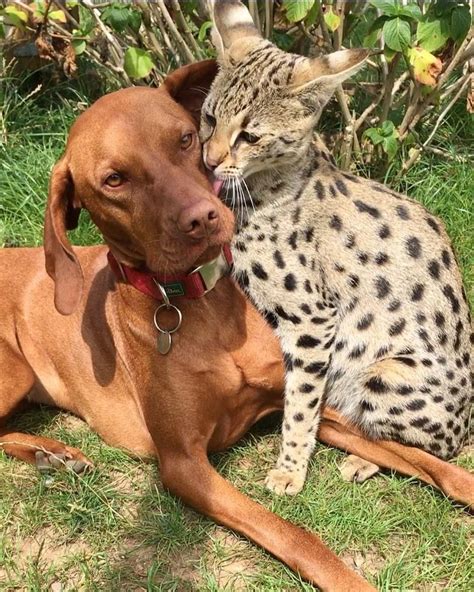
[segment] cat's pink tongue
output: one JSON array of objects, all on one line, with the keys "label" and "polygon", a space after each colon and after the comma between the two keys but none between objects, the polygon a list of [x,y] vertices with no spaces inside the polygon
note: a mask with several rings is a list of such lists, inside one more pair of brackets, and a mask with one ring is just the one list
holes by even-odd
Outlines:
[{"label": "cat's pink tongue", "polygon": [[212,187],[213,185],[213,189],[216,195],[219,196],[220,191],[224,183],[225,182],[221,179],[215,179],[213,182]]}]

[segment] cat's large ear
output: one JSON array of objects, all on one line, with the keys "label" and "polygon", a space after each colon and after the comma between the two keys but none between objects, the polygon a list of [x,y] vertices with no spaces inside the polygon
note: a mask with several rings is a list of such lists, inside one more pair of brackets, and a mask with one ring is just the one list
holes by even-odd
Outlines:
[{"label": "cat's large ear", "polygon": [[251,15],[246,6],[241,2],[237,0],[214,0],[211,2],[212,8],[212,16],[213,20],[212,39],[214,45],[217,51],[219,61],[224,65],[232,65],[243,59],[247,54],[262,38],[252,19]]},{"label": "cat's large ear", "polygon": [[328,101],[337,86],[350,77],[363,67],[371,51],[362,48],[362,49],[341,50],[322,57],[302,59],[296,63],[293,75],[290,81],[290,87],[295,94],[302,94],[313,93],[317,94],[316,100],[324,104]]}]

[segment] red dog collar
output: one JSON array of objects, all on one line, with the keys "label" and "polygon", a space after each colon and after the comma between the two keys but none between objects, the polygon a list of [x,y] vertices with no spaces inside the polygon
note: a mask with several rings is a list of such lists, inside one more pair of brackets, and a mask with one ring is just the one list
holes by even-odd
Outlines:
[{"label": "red dog collar", "polygon": [[107,255],[109,264],[118,280],[125,281],[141,292],[159,301],[163,301],[164,299],[161,287],[169,298],[178,296],[182,296],[192,299],[200,298],[212,289],[220,279],[228,273],[233,261],[230,247],[226,244],[217,258],[202,265],[185,275],[160,277],[150,272],[142,271],[126,266],[117,261],[113,254],[109,251]]}]

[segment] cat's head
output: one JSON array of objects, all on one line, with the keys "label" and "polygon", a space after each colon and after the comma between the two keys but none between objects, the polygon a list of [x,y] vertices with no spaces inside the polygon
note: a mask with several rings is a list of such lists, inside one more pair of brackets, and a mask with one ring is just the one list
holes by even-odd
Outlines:
[{"label": "cat's head", "polygon": [[216,1],[213,8],[214,27],[212,37],[217,50],[220,68],[202,109],[201,122],[201,139],[204,145],[204,160],[220,179],[248,177],[258,172],[272,170],[286,164],[297,163],[311,140],[316,119],[338,84],[356,72],[364,63],[369,53],[366,49],[345,50],[317,58],[308,58],[284,52],[267,40],[263,39],[254,24],[247,8],[237,0]]}]

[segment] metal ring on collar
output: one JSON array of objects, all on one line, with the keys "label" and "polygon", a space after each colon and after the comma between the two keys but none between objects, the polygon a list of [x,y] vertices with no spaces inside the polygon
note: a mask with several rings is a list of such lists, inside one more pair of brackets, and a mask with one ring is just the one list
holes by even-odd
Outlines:
[{"label": "metal ring on collar", "polygon": [[172,306],[170,302],[169,298],[164,287],[155,279],[157,278],[152,278],[154,283],[159,289],[162,295],[164,303],[169,307]]},{"label": "metal ring on collar", "polygon": [[[174,305],[168,302],[161,305],[157,307],[154,313],[154,323],[157,330],[161,333],[166,333],[171,334],[175,332],[180,328],[182,321],[182,314],[180,310]],[[168,309],[166,310],[173,309],[177,314],[177,322],[175,327],[171,329],[165,329],[161,328],[158,322],[158,315],[159,311],[164,308]]]}]

